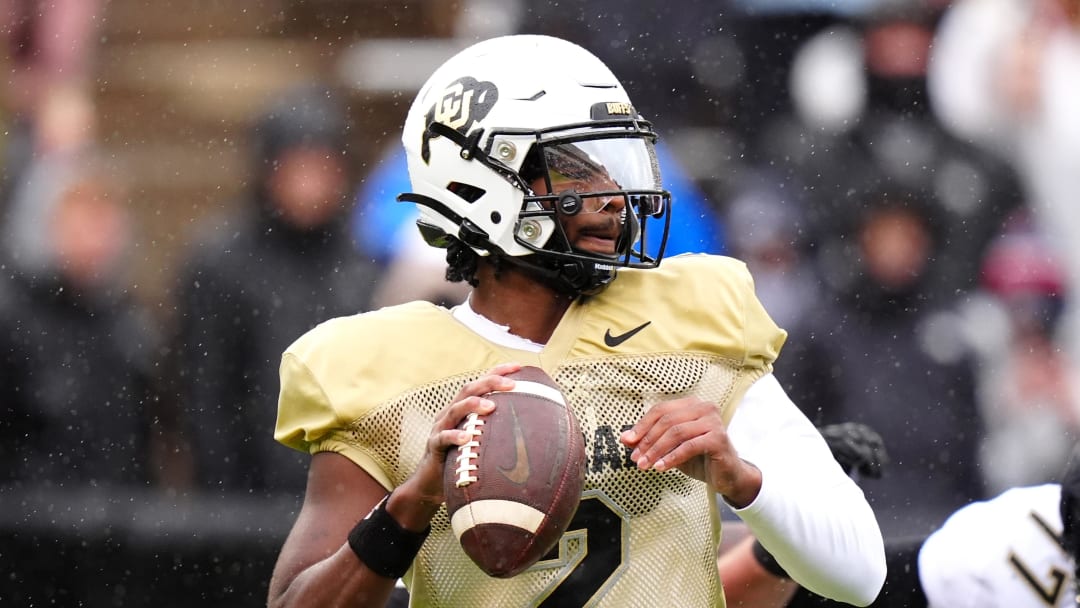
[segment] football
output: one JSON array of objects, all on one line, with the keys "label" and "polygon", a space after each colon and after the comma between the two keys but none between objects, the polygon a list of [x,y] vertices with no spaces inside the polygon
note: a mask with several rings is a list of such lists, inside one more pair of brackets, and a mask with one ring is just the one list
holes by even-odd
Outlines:
[{"label": "football", "polygon": [[486,395],[497,405],[489,415],[471,414],[460,426],[474,435],[469,443],[449,451],[444,472],[446,504],[452,527],[464,551],[488,575],[501,578],[512,577],[530,567],[556,546],[577,510],[585,477],[585,450],[580,428],[560,388],[543,369],[524,366],[520,371],[508,376],[517,382],[514,390]]}]

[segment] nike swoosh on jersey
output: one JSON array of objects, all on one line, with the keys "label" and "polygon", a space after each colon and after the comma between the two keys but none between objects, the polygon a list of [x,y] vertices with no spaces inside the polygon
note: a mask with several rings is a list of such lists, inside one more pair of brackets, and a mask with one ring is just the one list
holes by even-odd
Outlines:
[{"label": "nike swoosh on jersey", "polygon": [[516,415],[514,415],[514,429],[516,452],[514,466],[509,469],[499,466],[500,472],[510,481],[519,484],[526,482],[529,476],[530,468],[524,435],[521,429]]},{"label": "nike swoosh on jersey", "polygon": [[628,340],[651,324],[651,321],[647,321],[641,325],[622,334],[616,335],[612,335],[611,330],[607,330],[604,337],[604,343],[609,347],[616,347]]}]

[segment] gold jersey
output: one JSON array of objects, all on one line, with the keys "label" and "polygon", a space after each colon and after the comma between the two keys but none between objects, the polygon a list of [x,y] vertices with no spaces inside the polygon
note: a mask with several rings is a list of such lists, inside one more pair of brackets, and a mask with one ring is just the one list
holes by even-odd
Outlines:
[{"label": "gold jersey", "polygon": [[742,262],[718,256],[687,255],[670,258],[655,270],[622,270],[607,290],[573,304],[540,354],[503,348],[484,339],[456,320],[449,310],[426,303],[412,303],[325,322],[296,341],[283,355],[276,439],[305,452],[333,451],[347,456],[390,490],[408,478],[421,458],[436,413],[451,401],[461,386],[497,364],[510,361],[542,367],[560,384],[581,424],[588,458],[585,487],[578,513],[556,549],[526,572],[509,579],[488,578],[462,551],[443,508],[432,522],[432,532],[405,578],[414,606],[612,606],[724,606],[715,558],[720,529],[715,496],[706,485],[679,472],[639,471],[618,439],[653,404],[691,394],[716,403],[728,421],[746,388],[770,369],[786,336],[771,320],[755,296],[750,276]]}]

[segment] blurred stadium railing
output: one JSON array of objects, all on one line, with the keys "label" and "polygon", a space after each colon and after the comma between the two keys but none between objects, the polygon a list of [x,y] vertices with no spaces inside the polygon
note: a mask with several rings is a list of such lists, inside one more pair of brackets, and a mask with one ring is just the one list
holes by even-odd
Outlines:
[{"label": "blurred stadium railing", "polygon": [[75,490],[8,486],[0,489],[0,605],[115,606],[151,606],[155,608],[232,606],[265,606],[267,586],[278,551],[299,509],[299,499],[240,496],[186,495],[170,497],[156,490],[138,493],[110,488]]}]

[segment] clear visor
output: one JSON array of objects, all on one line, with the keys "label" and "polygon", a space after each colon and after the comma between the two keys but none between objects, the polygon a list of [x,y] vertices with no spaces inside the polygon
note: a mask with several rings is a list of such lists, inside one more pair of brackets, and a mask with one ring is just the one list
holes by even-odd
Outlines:
[{"label": "clear visor", "polygon": [[619,137],[560,143],[543,144],[543,149],[550,194],[558,195],[569,192],[578,194],[584,204],[583,212],[599,212],[616,197],[627,197],[638,213],[657,216],[663,213],[663,197],[659,167],[652,142],[638,137]]}]

